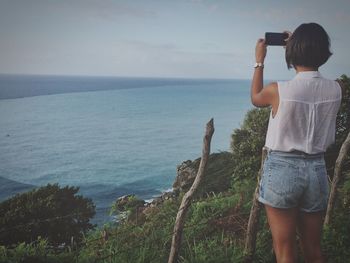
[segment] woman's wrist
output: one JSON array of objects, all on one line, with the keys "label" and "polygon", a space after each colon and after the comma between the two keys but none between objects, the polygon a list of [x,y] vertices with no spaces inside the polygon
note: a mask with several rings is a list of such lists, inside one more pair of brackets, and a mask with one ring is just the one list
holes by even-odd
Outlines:
[{"label": "woman's wrist", "polygon": [[264,39],[258,39],[255,50],[255,54],[256,62],[259,63],[264,63],[264,61],[267,51],[267,47]]},{"label": "woman's wrist", "polygon": [[264,63],[258,62],[257,61],[254,65],[254,67],[255,69],[260,68],[264,68]]}]

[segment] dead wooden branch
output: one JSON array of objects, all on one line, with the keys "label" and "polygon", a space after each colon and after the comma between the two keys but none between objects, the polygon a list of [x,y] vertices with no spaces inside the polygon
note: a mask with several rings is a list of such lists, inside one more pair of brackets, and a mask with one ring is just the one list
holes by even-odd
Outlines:
[{"label": "dead wooden branch", "polygon": [[345,159],[346,158],[350,148],[350,131],[347,137],[342,145],[338,156],[335,164],[334,173],[333,179],[331,185],[331,189],[329,198],[328,203],[327,210],[325,218],[324,225],[328,225],[330,222],[331,215],[334,208],[335,201],[336,199],[337,187],[340,180],[342,170],[342,166]]},{"label": "dead wooden branch", "polygon": [[258,175],[258,183],[254,192],[252,205],[248,223],[245,244],[245,258],[244,262],[251,262],[255,252],[256,244],[256,240],[258,229],[258,223],[260,216],[261,205],[260,204],[258,200],[259,190],[259,184],[263,169],[264,162],[267,154],[267,149],[264,147],[262,151],[262,155],[261,166]]},{"label": "dead wooden branch", "polygon": [[188,209],[192,200],[193,196],[204,176],[205,171],[207,163],[209,158],[210,148],[211,139],[214,132],[214,123],[212,118],[206,125],[206,130],[205,135],[203,139],[203,145],[202,156],[197,174],[195,179],[191,187],[188,192],[184,195],[180,207],[178,211],[174,227],[171,249],[168,261],[168,263],[173,263],[177,262],[181,244],[182,233],[185,221],[185,217]]}]

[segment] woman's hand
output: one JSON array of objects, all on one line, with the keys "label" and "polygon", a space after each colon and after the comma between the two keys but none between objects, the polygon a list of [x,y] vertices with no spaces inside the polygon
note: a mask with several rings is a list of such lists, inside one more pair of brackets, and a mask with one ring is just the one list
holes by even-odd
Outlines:
[{"label": "woman's hand", "polygon": [[258,39],[256,46],[255,52],[256,62],[261,63],[263,63],[267,52],[267,47],[265,43],[265,39]]}]

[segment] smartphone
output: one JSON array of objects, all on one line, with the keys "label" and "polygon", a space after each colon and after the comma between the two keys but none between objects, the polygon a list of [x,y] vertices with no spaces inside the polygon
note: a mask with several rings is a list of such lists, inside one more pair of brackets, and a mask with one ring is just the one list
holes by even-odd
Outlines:
[{"label": "smartphone", "polygon": [[266,32],[265,35],[265,41],[266,45],[275,46],[284,46],[286,45],[286,41],[285,41],[288,37],[289,36],[288,33],[280,33]]}]

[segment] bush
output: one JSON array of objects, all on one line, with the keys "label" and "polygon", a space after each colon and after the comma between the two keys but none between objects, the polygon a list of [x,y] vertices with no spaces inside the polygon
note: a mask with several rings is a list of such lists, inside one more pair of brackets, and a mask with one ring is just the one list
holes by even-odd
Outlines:
[{"label": "bush", "polygon": [[[326,160],[328,173],[332,179],[333,174],[335,162],[339,152],[341,146],[345,140],[347,136],[350,131],[350,79],[346,75],[342,75],[339,81],[343,83],[344,91],[342,98],[342,102],[337,116],[336,125],[336,138],[335,142],[327,151],[325,157]],[[343,170],[350,170],[350,166],[348,162],[344,166]]]},{"label": "bush", "polygon": [[238,181],[244,178],[247,179],[255,179],[259,170],[261,162],[261,152],[264,145],[268,124],[270,109],[268,108],[257,108],[247,112],[243,124],[240,129],[235,129],[232,135],[231,148],[233,156],[234,168],[233,177],[234,181]]},{"label": "bush", "polygon": [[82,240],[83,234],[94,226],[89,223],[89,219],[93,217],[95,213],[95,206],[91,200],[76,194],[80,188],[67,186],[61,189],[57,184],[52,185],[48,185],[14,197],[0,203],[0,214],[2,215],[0,219],[0,244],[8,246],[9,245],[25,242],[29,243],[36,240],[39,237],[46,238],[48,242],[54,245],[71,242],[71,236],[76,241]]},{"label": "bush", "polygon": [[[39,238],[36,241],[29,244],[25,243],[21,243],[12,249],[6,248],[0,245],[0,263],[70,263],[77,262],[75,259],[76,255],[74,252],[67,250],[63,250],[58,253],[53,250],[49,248],[48,242],[43,239]],[[83,263],[92,262],[79,260],[79,262]]]}]

